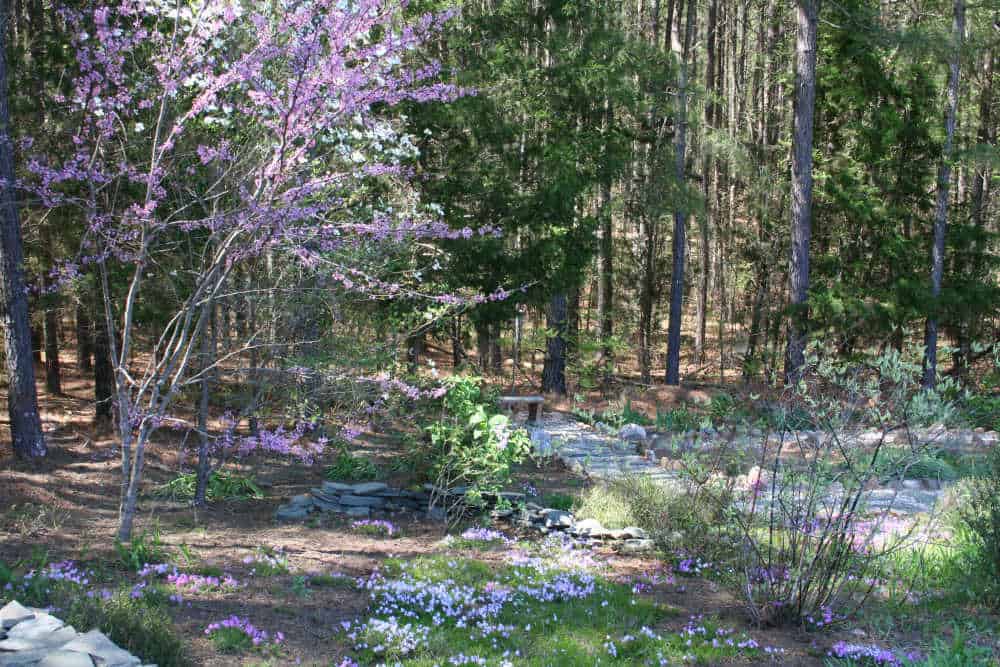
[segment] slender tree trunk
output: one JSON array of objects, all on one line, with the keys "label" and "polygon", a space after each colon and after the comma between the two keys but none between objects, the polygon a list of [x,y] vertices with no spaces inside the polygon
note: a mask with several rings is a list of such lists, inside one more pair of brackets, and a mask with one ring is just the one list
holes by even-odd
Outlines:
[{"label": "slender tree trunk", "polygon": [[812,171],[813,129],[816,80],[817,30],[820,0],[796,0],[797,12],[795,95],[792,162],[792,194],[791,253],[789,269],[790,315],[785,360],[785,377],[787,383],[796,383],[800,377],[804,361],[808,321],[809,249],[811,229],[813,176]]},{"label": "slender tree trunk", "polygon": [[465,352],[462,340],[462,332],[461,315],[457,315],[452,318],[450,328],[451,335],[450,335],[452,351],[452,363],[454,369],[458,369],[464,361],[465,357]]},{"label": "slender tree trunk", "polygon": [[115,381],[111,355],[111,348],[108,329],[101,317],[94,327],[94,362],[93,366],[94,380],[95,413],[94,417],[95,429],[98,433],[106,432],[112,427],[113,417],[113,404],[115,392]]},{"label": "slender tree trunk", "polygon": [[489,341],[489,348],[490,366],[494,374],[498,376],[502,374],[503,370],[503,358],[501,344],[502,322],[494,322],[490,328]]},{"label": "slender tree trunk", "polygon": [[665,380],[667,385],[678,385],[680,381],[679,368],[686,241],[685,230],[689,208],[686,201],[685,184],[685,161],[687,126],[687,70],[694,19],[695,0],[687,0],[687,18],[682,49],[679,59],[678,103],[677,108],[675,143],[675,173],[679,194],[674,212],[674,222],[672,244],[672,266],[669,311],[668,338]]},{"label": "slender tree trunk", "polygon": [[8,407],[13,449],[18,458],[44,457],[47,451],[39,414],[32,357],[32,338],[24,276],[24,262],[21,230],[15,191],[13,187],[15,173],[8,100],[7,71],[7,22],[10,15],[9,0],[0,0],[0,233],[0,250],[2,254],[2,275],[0,279],[0,321],[3,327],[5,356],[8,379]]},{"label": "slender tree trunk", "polygon": [[94,342],[93,324],[85,298],[76,306],[75,327],[77,346],[77,368],[82,373],[90,373],[92,369],[92,362]]},{"label": "slender tree trunk", "polygon": [[[603,381],[605,385],[609,383],[614,371],[613,349],[611,343],[613,332],[614,289],[613,280],[614,276],[613,267],[613,222],[611,202],[611,189],[612,185],[610,175],[605,175],[600,185],[600,200],[598,210],[600,221],[599,267],[599,286],[598,303],[601,344],[601,365],[603,369]],[[609,99],[605,99],[605,116],[604,123],[605,133],[610,132],[613,121],[613,110]],[[606,138],[605,153],[605,161],[609,158]],[[610,166],[604,166],[610,173]]]},{"label": "slender tree trunk", "polygon": [[475,323],[477,355],[477,364],[484,375],[487,374],[490,368],[489,360],[490,350],[490,322],[479,320]]},{"label": "slender tree trunk", "polygon": [[702,142],[703,162],[703,193],[705,212],[700,218],[700,267],[695,347],[696,357],[699,363],[703,363],[705,359],[706,324],[708,305],[709,272],[710,264],[710,232],[714,210],[714,201],[710,189],[712,165],[711,150],[711,133],[716,112],[715,87],[716,55],[716,36],[718,5],[718,0],[709,0],[706,34],[706,52],[705,87],[707,98],[704,108],[704,138]]},{"label": "slender tree trunk", "polygon": [[931,280],[931,297],[930,314],[926,320],[924,370],[922,385],[928,389],[936,386],[938,330],[938,303],[940,296],[943,272],[951,171],[951,162],[959,96],[961,47],[965,29],[965,11],[964,0],[954,0],[953,38],[954,42],[950,61],[945,119],[945,140],[937,176],[937,192],[933,233]]},{"label": "slender tree trunk", "polygon": [[193,501],[195,506],[202,506],[206,505],[208,481],[211,473],[210,460],[210,439],[208,431],[208,419],[210,394],[215,375],[214,370],[209,370],[215,362],[217,347],[218,326],[214,301],[210,299],[207,306],[210,310],[211,326],[211,335],[207,332],[202,332],[201,351],[203,373],[200,384],[201,393],[198,414],[198,421],[197,425],[199,434],[198,463],[195,496]]},{"label": "slender tree trunk", "polygon": [[547,328],[555,334],[547,339],[547,349],[542,376],[542,392],[567,395],[567,387],[565,374],[567,345],[565,339],[567,324],[567,295],[560,291],[552,296],[547,319]]},{"label": "slender tree trunk", "polygon": [[59,341],[59,313],[58,306],[55,302],[55,296],[48,293],[52,286],[47,272],[43,271],[42,278],[43,290],[46,294],[45,298],[47,302],[43,311],[43,324],[45,355],[45,381],[47,393],[58,395],[62,394],[61,383],[61,373],[59,357],[60,346]]}]

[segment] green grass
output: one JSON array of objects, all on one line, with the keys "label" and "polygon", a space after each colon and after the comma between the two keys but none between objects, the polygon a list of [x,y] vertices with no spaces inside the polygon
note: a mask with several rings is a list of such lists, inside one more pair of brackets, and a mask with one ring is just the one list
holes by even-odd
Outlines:
[{"label": "green grass", "polygon": [[216,630],[211,633],[210,637],[215,648],[219,653],[234,654],[243,653],[248,651],[254,647],[251,638],[239,628],[224,627]]}]

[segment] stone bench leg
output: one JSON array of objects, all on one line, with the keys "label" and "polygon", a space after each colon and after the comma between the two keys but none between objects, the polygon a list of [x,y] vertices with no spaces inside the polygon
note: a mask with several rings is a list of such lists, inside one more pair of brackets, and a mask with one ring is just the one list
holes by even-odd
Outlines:
[{"label": "stone bench leg", "polygon": [[536,403],[528,403],[528,422],[533,424],[537,422],[537,419],[540,415],[541,410],[541,406]]}]

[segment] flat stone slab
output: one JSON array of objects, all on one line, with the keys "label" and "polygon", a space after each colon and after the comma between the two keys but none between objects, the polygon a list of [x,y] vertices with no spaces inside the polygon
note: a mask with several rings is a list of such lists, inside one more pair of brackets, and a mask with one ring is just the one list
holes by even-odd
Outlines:
[{"label": "flat stone slab", "polygon": [[388,489],[389,488],[387,484],[379,482],[371,482],[356,484],[352,487],[351,492],[356,495],[368,495],[375,494]]},{"label": "flat stone slab", "polygon": [[48,654],[39,662],[37,667],[94,667],[93,659],[87,654],[73,651],[60,650]]},{"label": "flat stone slab", "polygon": [[0,609],[0,628],[6,630],[23,621],[34,618],[35,612],[23,606],[16,601],[11,601]]},{"label": "flat stone slab", "polygon": [[74,640],[63,646],[63,650],[89,654],[97,658],[99,663],[104,663],[110,665],[120,665],[141,664],[138,659],[116,645],[102,633],[96,629],[80,635]]}]

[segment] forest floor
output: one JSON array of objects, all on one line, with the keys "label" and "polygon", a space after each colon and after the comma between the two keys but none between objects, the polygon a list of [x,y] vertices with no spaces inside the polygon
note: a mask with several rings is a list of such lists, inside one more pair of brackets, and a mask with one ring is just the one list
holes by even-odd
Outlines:
[{"label": "forest floor", "polygon": [[[136,533],[142,537],[142,554],[188,573],[212,576],[231,575],[239,585],[183,591],[182,601],[166,606],[174,630],[183,637],[192,665],[339,665],[349,655],[363,665],[379,663],[370,651],[357,653],[345,623],[356,624],[370,618],[372,592],[355,584],[377,573],[413,578],[430,587],[445,580],[478,588],[529,583],[563,565],[586,567],[575,574],[574,587],[597,583],[592,593],[530,600],[527,606],[501,613],[495,635],[472,638],[453,633],[447,640],[431,640],[429,659],[406,664],[472,664],[475,651],[491,656],[489,664],[575,665],[582,664],[747,664],[823,665],[831,645],[839,641],[907,648],[965,640],[988,652],[1000,653],[995,618],[974,605],[923,603],[905,607],[876,601],[860,621],[818,633],[748,625],[741,601],[706,568],[702,575],[680,574],[674,561],[648,556],[625,556],[601,547],[570,555],[532,535],[507,534],[508,541],[447,539],[444,525],[409,515],[391,517],[399,532],[391,538],[358,531],[348,520],[323,513],[306,522],[282,524],[273,519],[277,506],[323,481],[324,459],[311,466],[269,460],[241,464],[240,474],[253,475],[265,493],[262,500],[220,501],[201,511],[184,502],[143,496]],[[94,591],[135,585],[140,577],[124,565],[114,543],[119,479],[118,451],[113,438],[94,435],[90,425],[90,384],[69,375],[62,396],[40,395],[44,426],[49,435],[50,455],[37,464],[0,459],[0,559],[17,573],[70,559],[91,573],[88,585]],[[229,653],[205,634],[207,625],[234,615],[247,618],[258,628],[285,635],[280,646]],[[540,497],[580,496],[593,482],[555,462],[541,467],[530,463],[517,471],[514,487],[532,484]],[[180,468],[178,436],[168,432],[160,435],[147,452],[147,490],[172,479]],[[365,434],[360,452],[385,471],[400,454],[399,440],[387,435]],[[659,395],[645,402],[660,405],[669,399]]]}]

